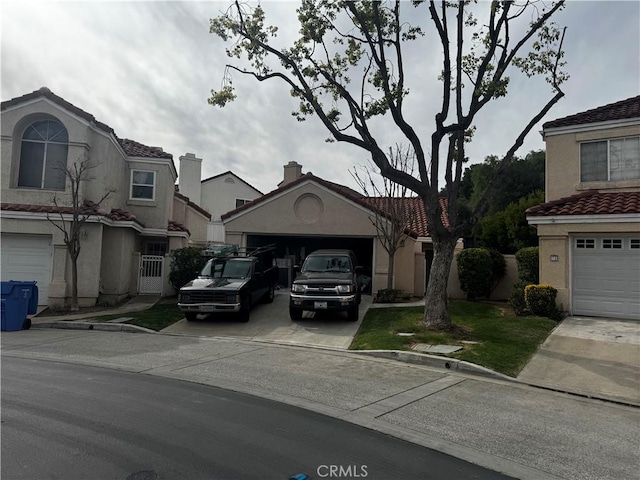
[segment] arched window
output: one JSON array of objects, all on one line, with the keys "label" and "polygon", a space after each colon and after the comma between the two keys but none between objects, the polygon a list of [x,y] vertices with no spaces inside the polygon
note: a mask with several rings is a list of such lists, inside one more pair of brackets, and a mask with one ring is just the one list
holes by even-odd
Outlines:
[{"label": "arched window", "polygon": [[18,181],[18,187],[64,190],[66,180],[65,169],[67,164],[68,142],[68,133],[64,126],[58,122],[50,120],[44,120],[35,122],[28,126],[22,137]]}]

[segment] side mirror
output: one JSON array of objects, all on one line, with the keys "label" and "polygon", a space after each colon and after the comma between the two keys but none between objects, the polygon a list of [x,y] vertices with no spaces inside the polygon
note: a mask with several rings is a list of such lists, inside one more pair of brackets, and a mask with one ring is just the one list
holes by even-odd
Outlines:
[{"label": "side mirror", "polygon": [[363,267],[361,266],[356,266],[355,269],[355,273],[357,274],[361,274],[363,271]]},{"label": "side mirror", "polygon": [[297,274],[298,273],[299,273],[301,269],[300,265],[294,265],[293,268],[293,272]]}]

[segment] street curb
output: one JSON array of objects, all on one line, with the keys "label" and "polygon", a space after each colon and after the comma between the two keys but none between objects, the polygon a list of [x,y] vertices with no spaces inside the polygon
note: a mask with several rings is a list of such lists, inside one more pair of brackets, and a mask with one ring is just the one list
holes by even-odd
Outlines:
[{"label": "street curb", "polygon": [[393,350],[348,350],[351,352],[374,357],[395,360],[402,362],[429,366],[447,370],[480,375],[518,383],[525,384],[518,380],[508,376],[469,362],[441,356],[412,352]]},{"label": "street curb", "polygon": [[53,328],[60,329],[83,330],[90,330],[114,332],[143,333],[149,333],[153,334],[157,333],[156,331],[139,326],[127,324],[91,322],[86,321],[59,321],[53,322],[32,324],[31,329],[38,329]]}]

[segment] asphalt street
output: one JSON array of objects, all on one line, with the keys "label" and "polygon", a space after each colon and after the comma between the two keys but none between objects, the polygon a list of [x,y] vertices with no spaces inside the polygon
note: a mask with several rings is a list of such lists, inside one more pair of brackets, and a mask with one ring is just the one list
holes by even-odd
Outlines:
[{"label": "asphalt street", "polygon": [[328,477],[331,472],[342,472],[341,478],[392,479],[501,479],[506,477],[447,455],[336,419],[284,404],[218,388],[170,379],[94,367],[27,359],[5,358],[2,364],[2,479],[64,478],[69,479],[127,479],[134,475],[163,479],[286,479],[303,472],[314,478]]},{"label": "asphalt street", "polygon": [[[78,365],[89,365],[130,372],[143,385],[148,377],[162,377],[202,384],[273,400],[354,424],[423,446],[513,477],[529,479],[632,479],[640,469],[640,409],[554,392],[496,379],[491,379],[419,365],[369,357],[342,350],[288,346],[252,341],[157,334],[135,334],[92,331],[42,329],[2,334],[3,383],[6,362],[34,359]],[[124,404],[134,412],[139,411],[135,402],[125,400]],[[172,414],[179,415],[185,405],[174,404]],[[108,397],[114,401],[124,395],[121,391]],[[3,384],[3,415],[7,387]],[[78,393],[78,404],[84,397]]]}]

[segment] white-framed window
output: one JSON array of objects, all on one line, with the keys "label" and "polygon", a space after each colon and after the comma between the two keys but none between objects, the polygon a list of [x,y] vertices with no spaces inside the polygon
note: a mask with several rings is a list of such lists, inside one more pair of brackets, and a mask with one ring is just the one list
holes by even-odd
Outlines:
[{"label": "white-framed window", "polygon": [[640,249],[640,238],[633,238],[631,239],[630,240],[630,245],[629,245],[631,249]]},{"label": "white-framed window", "polygon": [[580,143],[580,182],[640,180],[640,137],[626,137],[626,138]]},{"label": "white-framed window", "polygon": [[576,239],[576,248],[581,249],[594,249],[595,247],[595,239]]},{"label": "white-framed window", "polygon": [[242,199],[236,199],[235,202],[235,208],[238,208],[251,201],[252,200]]},{"label": "white-framed window", "polygon": [[616,239],[603,239],[602,242],[602,248],[605,249],[622,249],[623,245],[622,244],[622,239],[618,238]]},{"label": "white-framed window", "polygon": [[24,132],[21,139],[20,161],[18,171],[17,187],[58,190],[65,190],[66,176],[65,170],[67,165],[68,145],[68,134],[66,129],[61,123],[51,120],[40,120],[29,125]]},{"label": "white-framed window", "polygon": [[155,200],[155,189],[156,171],[132,170],[131,175],[131,182],[130,199],[143,200]]}]

